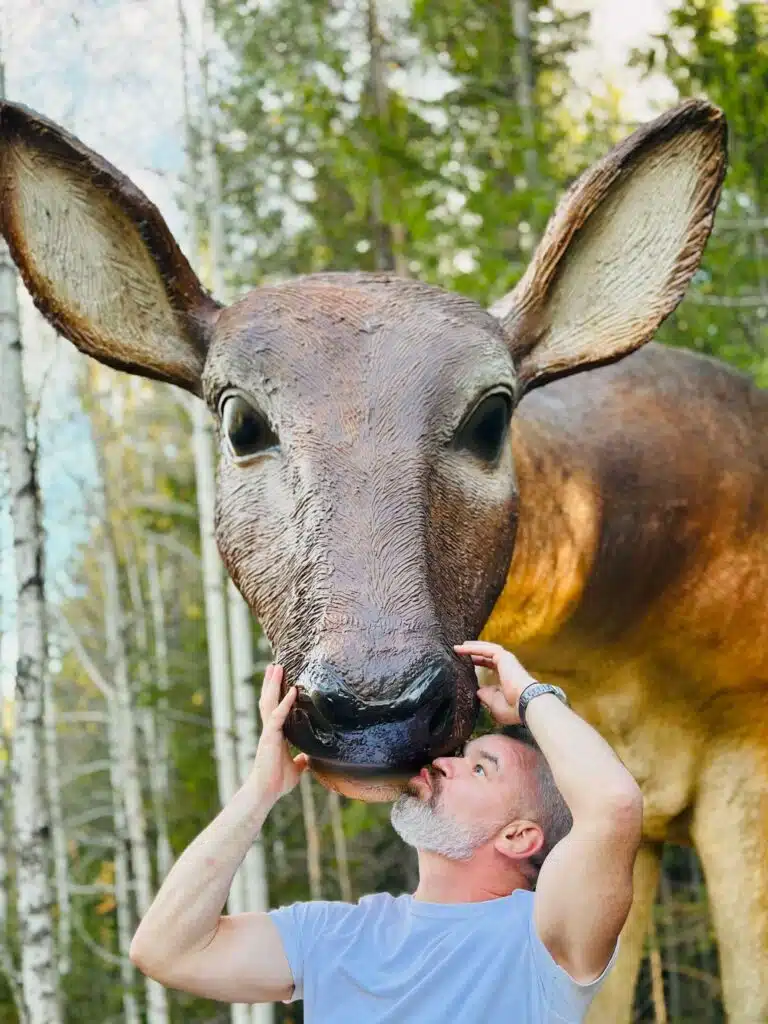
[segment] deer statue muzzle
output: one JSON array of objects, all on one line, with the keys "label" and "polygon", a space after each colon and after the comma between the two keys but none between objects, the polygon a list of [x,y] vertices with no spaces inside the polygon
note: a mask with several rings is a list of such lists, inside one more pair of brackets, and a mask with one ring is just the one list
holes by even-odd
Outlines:
[{"label": "deer statue muzzle", "polygon": [[203,398],[218,421],[222,451],[218,475],[217,540],[227,568],[270,639],[288,683],[300,690],[287,730],[325,783],[369,800],[390,797],[398,780],[467,739],[477,711],[475,671],[453,653],[452,645],[481,632],[507,580],[517,529],[518,495],[509,425],[520,398],[546,382],[619,359],[645,343],[682,296],[708,238],[724,172],[725,119],[707,102],[693,100],[642,127],[581,177],[562,200],[519,286],[490,313],[466,298],[392,275],[320,274],[254,290],[224,309],[203,289],[155,207],[125,176],[73,137],[32,111],[6,102],[0,109],[1,227],[27,287],[50,322],[84,352],[118,369],[170,382]]}]

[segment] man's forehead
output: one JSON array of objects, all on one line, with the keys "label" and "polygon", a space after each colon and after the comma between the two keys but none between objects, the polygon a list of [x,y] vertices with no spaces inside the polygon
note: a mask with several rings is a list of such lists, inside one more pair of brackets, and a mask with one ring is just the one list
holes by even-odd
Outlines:
[{"label": "man's forehead", "polygon": [[526,763],[525,754],[522,744],[511,738],[500,734],[490,734],[470,740],[465,747],[465,756],[479,756],[485,753],[496,759],[502,772],[518,770]]}]

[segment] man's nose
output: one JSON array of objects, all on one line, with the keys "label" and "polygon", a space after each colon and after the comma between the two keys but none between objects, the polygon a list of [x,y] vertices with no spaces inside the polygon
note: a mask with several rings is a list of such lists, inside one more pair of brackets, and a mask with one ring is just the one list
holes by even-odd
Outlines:
[{"label": "man's nose", "polygon": [[432,766],[436,768],[441,774],[447,778],[452,778],[456,773],[458,766],[459,758],[455,756],[442,756],[432,760]]}]

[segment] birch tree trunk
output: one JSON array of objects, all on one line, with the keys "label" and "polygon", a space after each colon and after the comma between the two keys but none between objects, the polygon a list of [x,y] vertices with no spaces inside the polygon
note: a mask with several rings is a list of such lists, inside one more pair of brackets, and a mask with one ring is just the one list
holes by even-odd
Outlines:
[{"label": "birch tree trunk", "polygon": [[114,890],[116,909],[118,949],[124,1017],[126,1024],[140,1024],[140,1013],[135,991],[135,970],[129,956],[130,945],[135,926],[130,889],[130,872],[129,868],[130,844],[124,798],[126,766],[119,753],[122,748],[121,737],[122,725],[120,709],[113,687],[106,681],[88,654],[75,631],[64,616],[60,614],[59,621],[63,634],[92,682],[104,698],[107,710],[106,717],[108,746],[116,754],[109,759],[109,772],[112,800],[115,878]]},{"label": "birch tree trunk", "polygon": [[524,156],[528,188],[535,186],[538,174],[535,133],[534,80],[532,53],[530,0],[511,0],[514,31],[516,39],[516,84],[517,100],[526,147]]},{"label": "birch tree trunk", "polygon": [[17,972],[9,945],[9,924],[8,911],[9,901],[8,840],[11,833],[9,807],[9,760],[10,752],[6,737],[2,731],[2,723],[0,723],[0,970],[5,977],[12,996],[20,1024],[26,1024],[22,995]]},{"label": "birch tree trunk", "polygon": [[237,789],[237,770],[233,728],[228,643],[228,629],[224,577],[215,539],[214,522],[215,495],[214,456],[214,445],[208,413],[202,403],[196,402],[193,408],[193,443],[200,529],[209,671],[211,685],[214,740],[219,797],[222,804],[229,801]]},{"label": "birch tree trunk", "polygon": [[[118,564],[116,547],[108,514],[109,506],[107,500],[108,484],[102,464],[102,476],[105,491],[104,546],[102,558],[104,585],[106,646],[114,690],[117,718],[114,750],[122,768],[122,792],[124,797],[126,820],[137,907],[140,916],[144,915],[152,902],[153,890],[146,824],[141,787],[136,731],[136,718],[128,671],[128,664],[123,635],[125,624],[119,588]],[[148,1024],[167,1024],[169,1017],[166,990],[161,986],[147,977],[146,982]]]},{"label": "birch tree trunk", "polygon": [[[154,826],[157,833],[157,854],[170,849],[167,821],[167,793],[161,764],[158,754],[158,733],[154,708],[146,706],[138,709],[138,723],[143,738]],[[153,680],[150,667],[149,628],[141,581],[138,545],[129,542],[131,531],[124,529],[127,550],[125,562],[136,642],[139,653],[138,669],[140,685],[146,691]],[[170,863],[161,864],[158,856],[158,870],[164,878],[170,868]]]},{"label": "birch tree trunk", "polygon": [[52,673],[46,671],[44,681],[44,716],[45,756],[48,804],[50,811],[54,864],[55,895],[58,908],[58,971],[61,976],[67,975],[71,968],[71,904],[69,886],[69,868],[61,799],[60,772],[56,727],[56,712]]},{"label": "birch tree trunk", "polygon": [[[136,972],[129,956],[130,944],[135,928],[130,889],[130,872],[129,868],[130,844],[125,805],[123,798],[124,784],[121,760],[114,756],[110,761],[110,777],[113,805],[114,854],[114,877],[118,948],[124,1017],[126,1024],[140,1024],[140,1013],[135,991]],[[120,712],[114,694],[107,694],[109,743],[112,750],[119,750]]]},{"label": "birch tree trunk", "polygon": [[[266,668],[266,661],[262,658],[257,666],[253,658],[252,619],[251,611],[230,579],[228,587],[230,635],[232,658],[234,720],[239,782],[243,783],[250,773],[255,757],[258,740],[256,701],[253,680],[256,674],[262,675]],[[269,907],[268,880],[264,845],[260,835],[251,848],[244,861],[245,899],[246,909],[250,911],[267,911]]]},{"label": "birch tree trunk", "polygon": [[[3,438],[10,479],[17,603],[18,658],[16,671],[15,720],[11,766],[13,825],[16,861],[17,903],[21,950],[21,973],[24,1013],[27,1024],[61,1024],[62,1016],[57,975],[49,873],[50,855],[50,821],[46,804],[44,710],[47,663],[43,563],[44,551],[39,491],[36,476],[35,457],[28,438],[20,329],[16,290],[16,277],[5,243],[0,241],[0,402],[5,429]],[[3,90],[0,68],[0,96]]]},{"label": "birch tree trunk", "polygon": [[343,825],[340,795],[335,791],[329,791],[328,796],[328,801],[332,830],[341,899],[346,902],[352,902],[353,896],[349,869],[347,845]]},{"label": "birch tree trunk", "polygon": [[310,774],[306,772],[300,776],[300,790],[307,848],[307,867],[311,900],[317,900],[322,899],[322,882],[321,849],[314,792]]},{"label": "birch tree trunk", "polygon": [[[255,694],[253,687],[254,670],[251,611],[230,579],[228,586],[230,637],[232,660],[233,692],[235,736],[239,783],[244,782],[251,770],[258,741]],[[268,878],[263,838],[259,836],[250,849],[239,872],[243,896],[243,908],[247,911],[266,912],[269,908]],[[274,1006],[263,1002],[246,1007],[247,1013],[243,1015],[244,1024],[271,1024],[274,1019]],[[266,666],[260,665],[262,672]]]},{"label": "birch tree trunk", "polygon": [[134,989],[135,983],[135,970],[129,956],[130,945],[134,929],[134,922],[130,903],[127,831],[125,821],[125,811],[120,792],[112,780],[115,839],[115,893],[118,947],[120,959],[120,974],[122,989],[122,999],[125,1024],[140,1024],[140,1015],[138,1003]]},{"label": "birch tree trunk", "polygon": [[[154,645],[154,667],[159,696],[156,719],[156,750],[158,781],[166,808],[169,795],[169,769],[170,751],[168,690],[170,685],[165,607],[156,545],[153,539],[147,537],[147,566]],[[158,830],[157,861],[159,875],[164,880],[171,868],[173,859],[166,820],[164,830]]]},{"label": "birch tree trunk", "polygon": [[369,87],[373,108],[378,125],[374,141],[377,152],[377,169],[370,186],[370,198],[374,256],[378,270],[394,270],[399,276],[407,276],[407,264],[403,254],[404,234],[401,224],[388,223],[385,206],[385,188],[380,139],[382,134],[390,129],[389,104],[382,39],[376,0],[368,0],[366,13],[369,56]]}]

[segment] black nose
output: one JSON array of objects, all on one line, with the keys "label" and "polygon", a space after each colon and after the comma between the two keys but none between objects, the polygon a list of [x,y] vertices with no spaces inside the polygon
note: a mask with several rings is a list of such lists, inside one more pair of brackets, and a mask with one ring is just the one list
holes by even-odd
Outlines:
[{"label": "black nose", "polygon": [[462,667],[458,660],[447,656],[438,656],[421,662],[409,672],[407,683],[392,694],[392,677],[367,681],[364,694],[350,687],[339,670],[329,662],[316,662],[307,666],[298,681],[299,697],[293,718],[292,739],[304,750],[313,756],[327,760],[387,764],[392,766],[414,762],[443,751],[452,734],[455,716],[457,685]]}]

